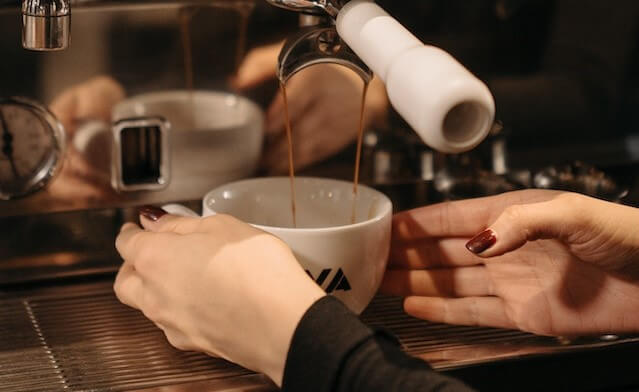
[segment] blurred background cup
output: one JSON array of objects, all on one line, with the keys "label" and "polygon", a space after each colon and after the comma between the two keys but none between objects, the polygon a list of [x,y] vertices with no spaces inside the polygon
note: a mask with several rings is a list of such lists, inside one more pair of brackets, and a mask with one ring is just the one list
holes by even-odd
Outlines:
[{"label": "blurred background cup", "polygon": [[[208,193],[203,200],[203,216],[209,216],[219,213],[231,215],[280,238],[290,246],[299,262],[311,277],[328,293],[338,298],[356,313],[361,313],[373,298],[379,287],[387,262],[390,244],[391,230],[392,204],[387,196],[371,188],[360,185],[355,198],[352,182],[318,178],[301,177],[295,179],[296,213],[296,228],[293,223],[290,194],[290,179],[286,177],[272,177],[239,181],[221,186]],[[172,204],[163,207],[169,212],[180,215],[198,216],[193,212],[180,205]]]},{"label": "blurred background cup", "polygon": [[[112,120],[115,125],[130,120],[160,118],[167,121],[171,132],[167,132],[170,167],[168,186],[169,192],[179,194],[181,199],[200,198],[212,187],[232,181],[251,176],[257,168],[262,150],[264,119],[264,115],[259,106],[248,99],[231,93],[211,91],[177,91],[154,92],[131,97],[117,104],[112,111]],[[116,150],[124,147],[115,143]]]}]

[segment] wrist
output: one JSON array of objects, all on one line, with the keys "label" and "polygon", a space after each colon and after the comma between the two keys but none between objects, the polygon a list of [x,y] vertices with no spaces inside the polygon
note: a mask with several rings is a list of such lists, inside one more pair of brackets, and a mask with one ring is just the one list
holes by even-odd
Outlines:
[{"label": "wrist", "polygon": [[573,249],[581,253],[588,253],[584,260],[592,262],[609,271],[619,271],[639,266],[639,233],[636,229],[636,223],[639,219],[639,208],[632,207],[580,195],[573,203],[581,207],[576,210],[581,216],[586,217],[584,230],[586,234],[576,238]]},{"label": "wrist", "polygon": [[285,301],[281,302],[279,307],[270,309],[271,331],[268,347],[262,354],[263,360],[262,372],[265,374],[279,386],[281,386],[288,352],[295,332],[304,315],[317,301],[326,296],[325,292],[313,282],[306,278],[304,284],[297,284],[294,288],[286,297]]}]

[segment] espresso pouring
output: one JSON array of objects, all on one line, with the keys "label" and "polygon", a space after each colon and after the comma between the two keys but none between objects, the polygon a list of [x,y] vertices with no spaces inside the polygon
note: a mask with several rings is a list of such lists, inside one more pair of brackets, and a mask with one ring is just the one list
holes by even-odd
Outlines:
[{"label": "espresso pouring", "polygon": [[[285,123],[288,145],[289,179],[290,177],[291,210],[293,226],[297,228],[295,191],[295,176],[294,159],[292,127],[291,123],[285,83],[280,82],[280,89],[283,96]],[[357,137],[357,149],[356,154],[353,184],[353,206],[350,221],[352,224],[356,222],[356,213],[360,168],[362,144],[363,140],[364,123],[365,105],[369,84],[368,82],[364,82],[361,101]],[[332,130],[325,130],[329,132]]]}]

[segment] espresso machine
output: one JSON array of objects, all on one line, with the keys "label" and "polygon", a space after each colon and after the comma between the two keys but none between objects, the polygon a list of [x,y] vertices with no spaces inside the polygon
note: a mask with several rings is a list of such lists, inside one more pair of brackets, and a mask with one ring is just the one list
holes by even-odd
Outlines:
[{"label": "espresso machine", "polygon": [[[3,139],[0,207],[0,391],[268,391],[277,389],[267,378],[220,359],[172,348],[162,333],[140,313],[119,303],[112,292],[113,279],[121,263],[113,243],[122,223],[137,220],[137,206],[177,201],[197,210],[203,191],[223,182],[256,174],[255,167],[229,170],[224,175],[183,163],[197,155],[193,146],[203,142],[178,139],[179,120],[144,111],[156,90],[184,89],[184,15],[188,16],[193,55],[197,89],[225,90],[210,98],[225,110],[239,113],[241,125],[226,128],[255,135],[264,116],[253,102],[246,103],[226,84],[244,50],[242,30],[276,15],[276,23],[266,24],[269,30],[285,24],[281,31],[269,32],[271,40],[286,40],[273,75],[283,84],[295,74],[317,63],[335,63],[351,69],[366,83],[375,75],[385,74],[384,57],[351,37],[355,23],[340,24],[340,12],[351,3],[347,0],[48,0],[0,1],[0,31],[6,32],[0,46],[5,69],[0,78],[0,124]],[[399,125],[391,131],[369,129],[364,140],[364,181],[388,194],[398,210],[435,202],[529,187],[557,186],[557,179],[588,177],[593,193],[605,191],[609,199],[638,198],[639,187],[621,185],[587,165],[532,171],[512,164],[506,149],[502,124],[493,122],[494,105],[480,85],[475,85],[477,106],[465,105],[462,98],[439,115],[453,125],[438,138],[421,121],[396,87],[391,87]],[[639,384],[633,368],[639,337],[610,335],[592,338],[548,338],[510,330],[442,325],[416,320],[404,314],[400,298],[377,297],[361,317],[368,324],[395,333],[408,353],[428,361],[434,368],[461,379],[478,388],[494,390],[539,390],[546,386],[539,373],[563,386],[592,390]],[[67,119],[55,114],[54,104],[68,88],[104,73],[110,76],[90,82],[106,86],[121,106],[109,107],[101,117]],[[353,158],[348,150],[340,157],[308,169],[308,175],[329,175],[350,179]],[[479,170],[475,155],[465,152],[485,140],[489,163],[481,168],[480,182],[465,169]],[[468,138],[453,124],[477,130]],[[417,57],[407,62],[434,61],[441,57]],[[81,113],[86,102],[66,102]],[[375,29],[374,41],[386,35]],[[207,57],[201,46],[217,54]],[[250,98],[259,103],[260,93]],[[211,32],[211,19],[218,25]],[[267,33],[257,28],[257,37]]]}]

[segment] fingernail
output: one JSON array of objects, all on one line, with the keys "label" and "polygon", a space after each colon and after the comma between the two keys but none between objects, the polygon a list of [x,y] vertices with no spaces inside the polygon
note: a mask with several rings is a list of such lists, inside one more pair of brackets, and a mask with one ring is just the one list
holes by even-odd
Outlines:
[{"label": "fingernail", "polygon": [[150,220],[154,222],[158,221],[161,217],[167,214],[167,212],[160,208],[148,205],[139,208],[139,214]]},{"label": "fingernail", "polygon": [[473,238],[466,244],[466,248],[471,252],[475,254],[480,254],[495,245],[497,239],[495,233],[491,229],[487,229]]}]

